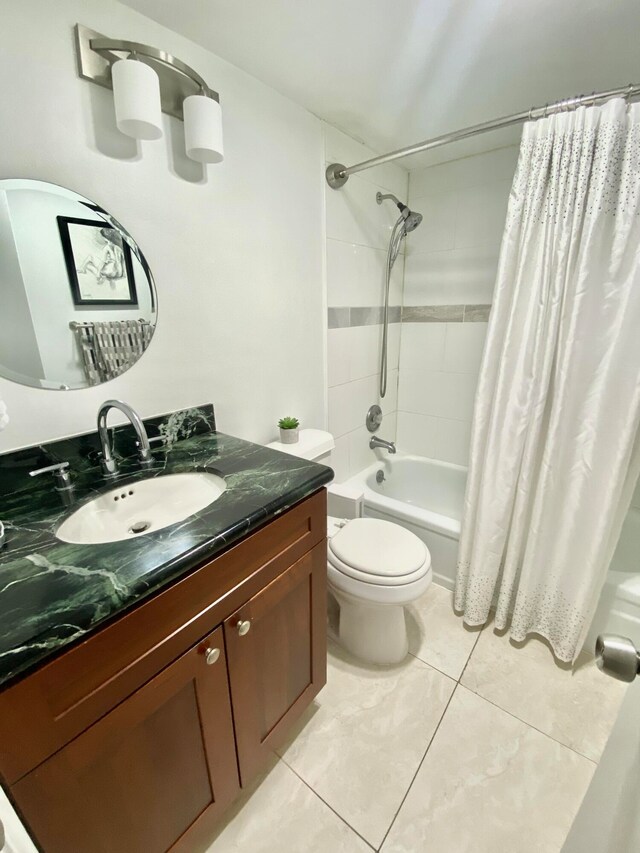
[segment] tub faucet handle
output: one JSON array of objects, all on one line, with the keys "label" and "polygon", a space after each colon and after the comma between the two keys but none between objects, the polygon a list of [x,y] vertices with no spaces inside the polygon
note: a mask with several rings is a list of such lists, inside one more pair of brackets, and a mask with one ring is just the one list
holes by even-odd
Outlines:
[{"label": "tub faucet handle", "polygon": [[365,422],[369,432],[374,432],[378,430],[383,420],[383,415],[381,407],[375,403],[368,409]]}]

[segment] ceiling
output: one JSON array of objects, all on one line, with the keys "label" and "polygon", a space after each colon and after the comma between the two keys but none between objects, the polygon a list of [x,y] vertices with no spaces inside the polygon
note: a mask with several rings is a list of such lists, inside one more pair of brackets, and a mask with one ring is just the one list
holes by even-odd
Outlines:
[{"label": "ceiling", "polygon": [[[121,0],[126,4],[223,57],[381,153],[430,137],[566,97],[640,81],[638,38],[640,31],[640,3],[635,0],[179,0]],[[403,161],[407,168],[496,146],[514,139],[514,130],[478,137],[453,149]]]}]

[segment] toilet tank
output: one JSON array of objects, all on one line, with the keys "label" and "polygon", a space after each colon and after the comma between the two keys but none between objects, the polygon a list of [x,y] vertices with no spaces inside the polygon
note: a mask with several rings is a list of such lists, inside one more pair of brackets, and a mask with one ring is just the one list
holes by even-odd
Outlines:
[{"label": "toilet tank", "polygon": [[[317,429],[304,429],[299,431],[299,442],[292,444],[284,444],[278,441],[271,442],[266,446],[285,453],[313,461],[328,464],[330,455],[335,446],[334,438],[330,432]],[[332,483],[327,487],[328,513],[330,517],[335,516],[342,524],[345,519],[357,518],[364,516],[364,497],[361,490],[341,484]],[[329,525],[330,535],[332,529],[330,521]]]},{"label": "toilet tank", "polygon": [[335,444],[332,434],[323,430],[306,428],[299,431],[299,441],[293,444],[284,444],[278,441],[271,442],[267,446],[273,449],[312,461],[321,462],[327,459],[334,448]]}]

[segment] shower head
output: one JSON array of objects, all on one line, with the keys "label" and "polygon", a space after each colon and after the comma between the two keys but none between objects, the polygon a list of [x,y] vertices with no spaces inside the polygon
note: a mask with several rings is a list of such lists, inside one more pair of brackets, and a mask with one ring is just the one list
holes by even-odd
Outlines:
[{"label": "shower head", "polygon": [[408,213],[405,219],[404,225],[406,234],[416,229],[421,223],[423,218],[422,214],[408,210],[407,208]]},{"label": "shower head", "polygon": [[413,212],[394,195],[390,193],[385,195],[379,192],[376,195],[376,202],[381,205],[384,200],[391,199],[399,209],[404,220],[404,235],[416,229],[421,222],[423,218],[421,214]]}]

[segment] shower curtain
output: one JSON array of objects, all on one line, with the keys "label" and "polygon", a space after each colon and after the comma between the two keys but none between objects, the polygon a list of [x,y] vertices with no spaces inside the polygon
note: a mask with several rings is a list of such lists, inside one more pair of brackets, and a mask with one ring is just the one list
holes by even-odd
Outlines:
[{"label": "shower curtain", "polygon": [[475,404],[468,479],[464,505],[454,605],[470,626],[485,623],[494,604],[496,628],[510,627],[512,639],[521,641],[534,632],[548,639],[558,659],[569,662],[576,658],[589,626],[640,467],[640,106],[629,107],[620,98],[600,107],[585,108],[526,124],[508,209],[493,304]]}]

